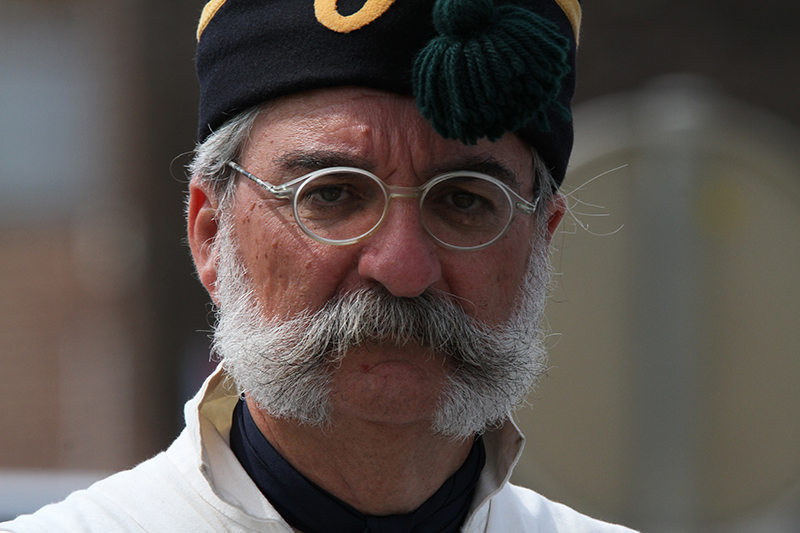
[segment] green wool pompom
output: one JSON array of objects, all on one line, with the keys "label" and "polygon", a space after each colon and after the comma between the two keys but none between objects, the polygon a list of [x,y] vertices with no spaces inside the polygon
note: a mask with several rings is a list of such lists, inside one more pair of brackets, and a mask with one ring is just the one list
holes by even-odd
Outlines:
[{"label": "green wool pompom", "polygon": [[495,6],[491,0],[437,0],[433,10],[433,23],[440,35],[429,42],[420,52],[415,61],[412,82],[419,109],[443,137],[457,139],[472,145],[483,137],[495,140],[534,121],[543,132],[550,129],[547,112],[552,108],[569,120],[569,111],[557,102],[563,80],[570,70],[569,56],[570,42],[559,30],[555,23],[529,10],[513,5]]}]

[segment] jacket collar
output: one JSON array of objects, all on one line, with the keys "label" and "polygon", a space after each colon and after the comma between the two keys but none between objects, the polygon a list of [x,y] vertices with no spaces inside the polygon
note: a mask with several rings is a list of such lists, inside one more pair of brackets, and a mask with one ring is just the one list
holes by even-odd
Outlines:
[{"label": "jacket collar", "polygon": [[[240,398],[235,385],[224,372],[221,365],[207,379],[195,397],[187,402],[185,409],[187,430],[191,438],[198,466],[214,492],[229,503],[237,506],[247,513],[258,518],[279,518],[276,512],[265,500],[258,489],[243,469],[230,449],[229,440],[233,409]],[[478,513],[483,515],[491,498],[507,483],[523,449],[524,437],[509,416],[501,426],[484,434],[484,441],[486,452],[486,463],[475,490],[475,496],[465,523],[473,521]]]}]

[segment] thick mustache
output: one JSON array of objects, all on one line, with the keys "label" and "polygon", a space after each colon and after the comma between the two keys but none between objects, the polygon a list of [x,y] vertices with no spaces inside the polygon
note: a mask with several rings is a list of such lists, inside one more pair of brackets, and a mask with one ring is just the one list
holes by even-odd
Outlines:
[{"label": "thick mustache", "polygon": [[417,297],[396,297],[381,286],[373,286],[335,296],[320,311],[304,316],[310,329],[315,329],[314,324],[324,325],[325,334],[319,340],[325,342],[324,352],[328,358],[339,359],[349,350],[363,345],[388,344],[402,346],[412,342],[432,350],[437,354],[451,356],[465,363],[477,363],[470,354],[484,352],[490,342],[489,329],[468,315],[459,304],[442,294],[430,290]]}]

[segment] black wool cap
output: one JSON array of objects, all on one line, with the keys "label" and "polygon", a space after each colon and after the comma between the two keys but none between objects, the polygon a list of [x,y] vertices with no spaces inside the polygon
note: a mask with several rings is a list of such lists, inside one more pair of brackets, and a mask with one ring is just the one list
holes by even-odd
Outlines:
[{"label": "black wool cap", "polygon": [[198,30],[196,66],[200,87],[198,138],[201,142],[239,112],[271,99],[308,90],[341,86],[361,86],[415,97],[420,111],[442,136],[471,144],[484,136],[494,141],[507,132],[515,132],[537,149],[559,185],[563,181],[573,142],[571,102],[575,87],[575,58],[581,15],[580,0],[337,0],[237,0],[212,0],[205,6]]}]

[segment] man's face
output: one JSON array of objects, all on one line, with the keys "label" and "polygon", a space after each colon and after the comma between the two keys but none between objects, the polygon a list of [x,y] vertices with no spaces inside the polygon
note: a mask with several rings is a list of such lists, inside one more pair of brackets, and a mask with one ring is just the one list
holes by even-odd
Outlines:
[{"label": "man's face", "polygon": [[[274,325],[321,309],[329,302],[361,290],[378,287],[390,295],[406,299],[432,293],[457,304],[466,313],[461,322],[473,319],[487,328],[503,325],[515,312],[529,265],[536,226],[534,217],[518,216],[507,234],[491,248],[468,252],[448,250],[437,245],[421,226],[418,204],[415,199],[395,199],[381,228],[365,242],[347,246],[324,245],[307,237],[293,221],[290,203],[272,196],[248,180],[238,181],[235,202],[227,221],[228,260],[235,264],[251,292],[253,308],[243,311]],[[419,114],[412,99],[386,93],[357,89],[340,89],[310,93],[281,100],[258,118],[239,162],[252,173],[276,185],[323,166],[356,166],[373,172],[390,185],[418,186],[437,174],[451,170],[477,170],[487,173],[503,173],[518,183],[517,192],[528,198],[532,196],[533,174],[530,149],[513,134],[493,143],[483,140],[473,147],[439,137]],[[413,338],[410,342],[373,341],[348,348],[348,352],[324,369],[324,386],[331,416],[398,424],[430,423],[446,389],[451,388],[454,371],[464,364]],[[535,363],[521,365],[526,372],[542,364],[538,346],[531,358]],[[535,308],[524,311],[537,313],[542,290],[537,291]],[[466,379],[461,389],[481,385]],[[540,256],[544,253],[546,239],[539,238]],[[227,296],[228,304],[242,295]],[[235,342],[248,343],[246,334]],[[219,302],[224,318],[226,302]],[[521,317],[533,323],[538,317]],[[522,380],[529,385],[534,376]]]},{"label": "man's face", "polygon": [[[239,180],[233,219],[244,265],[251,278],[265,317],[289,318],[305,310],[317,310],[335,295],[373,284],[381,284],[396,296],[411,297],[435,288],[458,297],[470,315],[492,325],[504,320],[512,310],[526,267],[534,224],[533,217],[518,216],[508,234],[497,244],[482,251],[464,252],[442,249],[427,235],[421,225],[418,205],[414,199],[394,199],[382,228],[365,242],[348,246],[331,246],[312,241],[293,221],[289,201],[276,199],[248,180]],[[465,146],[460,141],[442,139],[420,115],[412,98],[354,88],[313,92],[282,100],[256,120],[249,143],[239,161],[245,169],[273,184],[283,183],[324,165],[361,167],[374,173],[390,185],[416,186],[447,170],[489,170],[496,165],[516,178],[522,196],[529,198],[534,184],[530,148],[512,134],[494,143],[483,140],[474,146]]]}]

